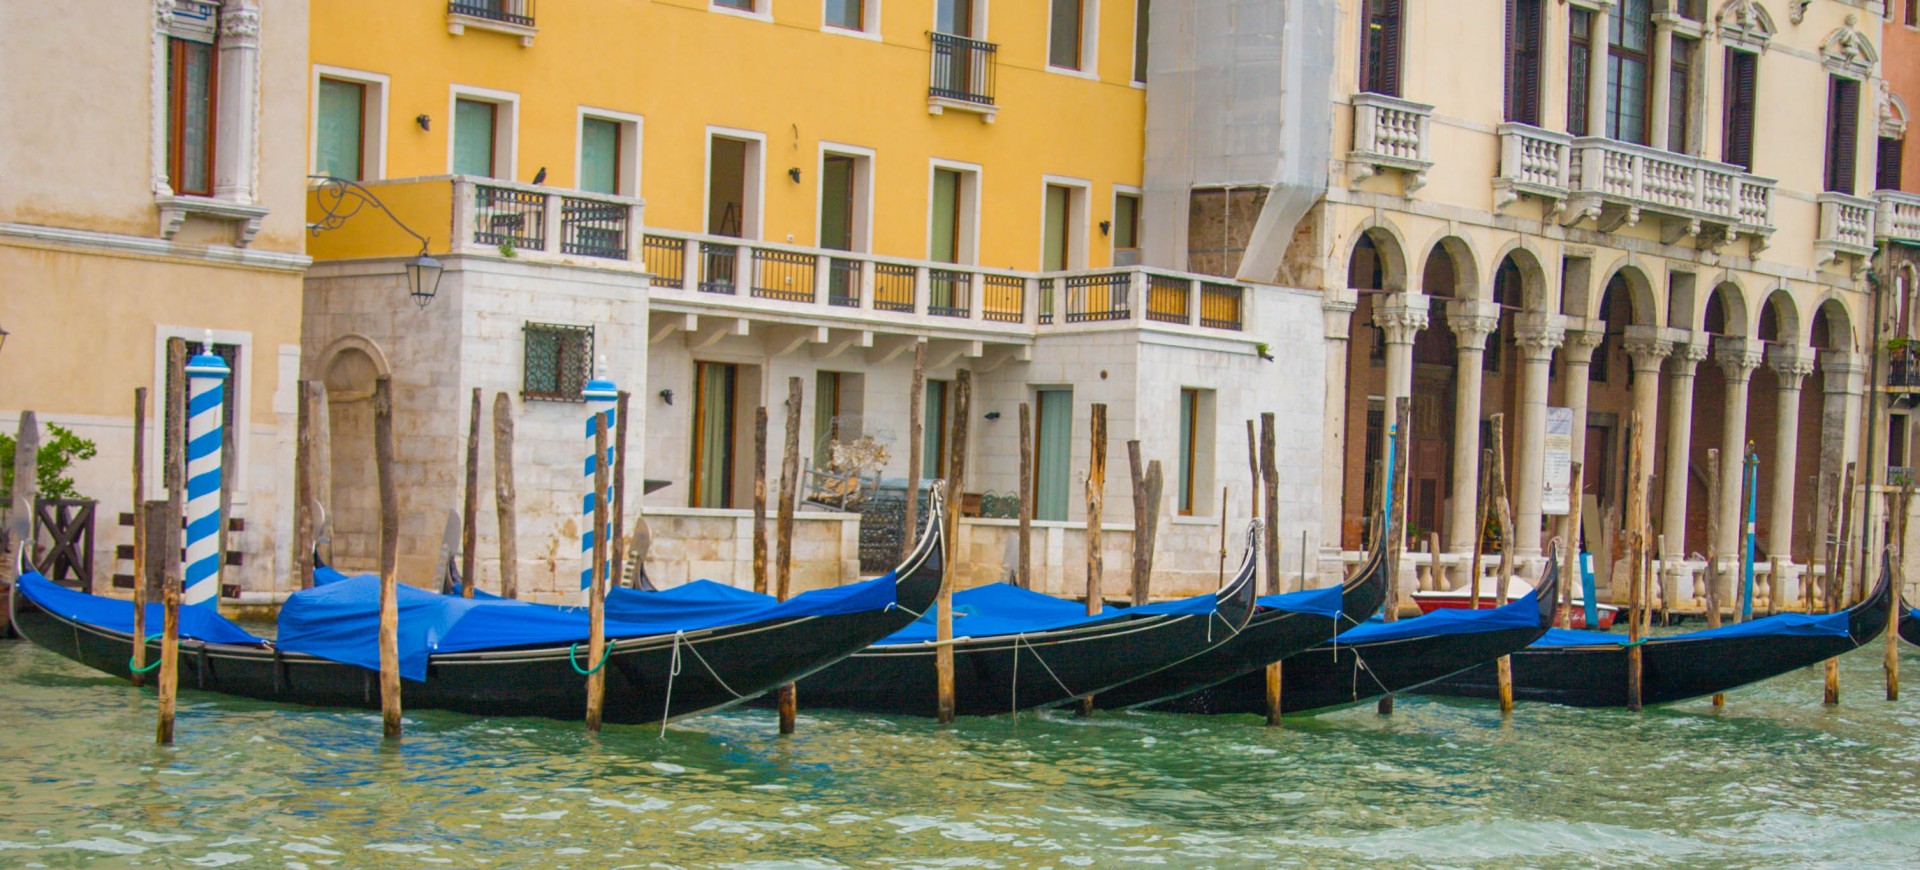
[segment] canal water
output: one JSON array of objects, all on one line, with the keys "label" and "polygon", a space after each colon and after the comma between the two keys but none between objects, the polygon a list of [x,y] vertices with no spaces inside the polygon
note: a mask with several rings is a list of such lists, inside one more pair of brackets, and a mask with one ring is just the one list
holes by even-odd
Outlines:
[{"label": "canal water", "polygon": [[[1637,715],[1522,704],[1507,725],[1490,703],[1402,697],[1393,717],[1377,717],[1371,705],[1265,728],[1254,718],[1105,714],[1086,720],[1053,713],[968,721],[944,730],[926,721],[803,711],[798,737],[777,738],[771,711],[750,710],[707,716],[667,728],[617,727],[593,740],[576,724],[410,712],[404,743],[383,747],[376,714],[302,709],[183,693],[175,748],[154,747],[152,696],[23,643],[0,641],[0,866],[538,866],[542,868],[652,866],[1316,866],[1913,865],[1920,841],[1920,696],[1895,705],[1880,699],[1878,645],[1843,659],[1843,705],[1822,707],[1820,670],[1808,669],[1733,693],[1718,713],[1703,699]],[[1920,651],[1909,651],[1904,666],[1920,688]]]}]

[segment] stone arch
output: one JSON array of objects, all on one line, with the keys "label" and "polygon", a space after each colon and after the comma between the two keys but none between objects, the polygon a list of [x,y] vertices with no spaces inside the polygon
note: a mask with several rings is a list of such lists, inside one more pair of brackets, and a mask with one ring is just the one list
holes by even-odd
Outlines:
[{"label": "stone arch", "polygon": [[375,379],[393,372],[388,357],[379,344],[361,334],[347,334],[333,340],[317,357],[309,376],[325,384],[328,409],[328,450],[331,490],[323,495],[332,532],[332,559],[345,570],[373,570],[378,568],[379,519],[373,438],[373,396]]},{"label": "stone arch", "polygon": [[1751,321],[1744,291],[1737,282],[1727,277],[1712,288],[1700,308],[1698,322],[1688,322],[1687,327],[1730,338],[1745,338],[1752,334]]},{"label": "stone arch", "polygon": [[[1455,235],[1442,234],[1426,246],[1420,291],[1426,295],[1462,300],[1477,300],[1483,292],[1480,282],[1480,261],[1470,239]],[[1435,274],[1436,258],[1446,263],[1450,272],[1448,285],[1438,288],[1429,286],[1428,278]]]},{"label": "stone arch", "polygon": [[[1406,292],[1409,286],[1409,265],[1408,248],[1403,234],[1389,221],[1377,218],[1369,218],[1356,227],[1341,279],[1346,287],[1394,292]],[[1377,287],[1362,286],[1362,283],[1375,283],[1367,276],[1353,275],[1356,263],[1364,252],[1369,252],[1378,266],[1379,278]]]},{"label": "stone arch", "polygon": [[[1519,284],[1518,298],[1511,302],[1524,310],[1532,312],[1549,312],[1553,310],[1553,294],[1546,270],[1537,252],[1516,240],[1503,247],[1495,262],[1494,284],[1501,281],[1501,272],[1517,273]],[[1493,284],[1489,284],[1489,296],[1495,295]]]},{"label": "stone arch", "polygon": [[1806,344],[1826,350],[1855,352],[1859,350],[1854,315],[1841,298],[1834,295],[1829,295],[1816,304]]},{"label": "stone arch", "polygon": [[1588,313],[1588,317],[1601,317],[1608,307],[1609,297],[1616,293],[1623,293],[1630,308],[1633,325],[1661,326],[1658,303],[1649,277],[1637,266],[1624,259],[1608,270],[1606,280],[1599,285],[1602,289],[1593,309]]},{"label": "stone arch", "polygon": [[1756,337],[1764,341],[1780,344],[1799,345],[1805,334],[1802,330],[1801,315],[1792,295],[1783,284],[1770,291],[1763,301],[1756,326]]},{"label": "stone arch", "polygon": [[308,378],[320,380],[327,385],[330,400],[338,401],[371,396],[374,379],[383,375],[391,375],[392,369],[384,350],[370,338],[356,332],[337,337],[323,349],[309,373]]}]

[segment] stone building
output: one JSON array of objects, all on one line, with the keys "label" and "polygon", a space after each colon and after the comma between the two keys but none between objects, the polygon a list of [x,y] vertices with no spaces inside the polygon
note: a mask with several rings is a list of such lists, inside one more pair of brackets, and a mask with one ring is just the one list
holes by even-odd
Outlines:
[{"label": "stone building", "polygon": [[[7,132],[0,153],[0,325],[9,333],[0,360],[0,429],[13,433],[21,410],[35,410],[42,427],[59,424],[96,443],[99,455],[70,470],[79,494],[98,500],[94,526],[95,587],[106,592],[110,575],[132,573],[115,549],[132,541],[115,519],[130,509],[134,427],[146,428],[147,493],[160,499],[166,340],[183,336],[198,345],[210,330],[215,348],[233,367],[227,423],[236,438],[227,476],[235,521],[223,580],[258,594],[285,587],[290,539],[293,390],[300,357],[301,280],[304,268],[303,140],[309,9],[305,0],[261,4],[255,0],[87,1],[55,4],[11,3],[0,6],[0,114]],[[133,389],[150,388],[146,419],[133,417]]]}]

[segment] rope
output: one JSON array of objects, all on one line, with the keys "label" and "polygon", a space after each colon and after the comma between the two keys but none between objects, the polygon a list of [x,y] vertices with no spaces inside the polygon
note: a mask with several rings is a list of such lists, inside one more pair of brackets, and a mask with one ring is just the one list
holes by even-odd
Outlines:
[{"label": "rope", "polygon": [[917,612],[896,602],[889,602],[883,610],[884,612],[896,609],[902,610],[915,616],[916,620],[925,617],[925,612]]},{"label": "rope", "polygon": [[1643,645],[1649,642],[1653,638],[1643,638],[1637,641],[1619,641],[1620,645],[1624,650]]},{"label": "rope", "polygon": [[[134,666],[134,657],[130,655],[128,662],[128,666],[131,672],[135,674],[144,674],[152,671],[160,666],[162,659],[158,657],[150,664],[143,668]],[[164,637],[164,634],[156,634],[147,638],[141,645],[142,646]]]},{"label": "rope", "polygon": [[614,646],[611,642],[607,643],[601,659],[590,669],[582,669],[578,663],[576,655],[576,651],[580,644],[576,642],[569,647],[569,663],[576,672],[584,676],[589,676],[600,670],[607,662]]},{"label": "rope", "polygon": [[1065,684],[1045,661],[1037,649],[1026,638],[1024,632],[1016,635],[1015,659],[1016,675],[1015,691],[1017,696],[1017,674],[1018,652],[1020,644],[1025,644],[1055,683],[1061,690],[1071,696],[1075,695],[1073,690]]},{"label": "rope", "polygon": [[684,639],[684,631],[675,631],[661,724],[660,739],[664,739],[671,710],[671,698],[675,679],[682,672],[683,664],[681,656],[681,650],[683,643],[686,648],[721,688],[738,700],[746,697],[731,688],[703,657],[694,643]]}]

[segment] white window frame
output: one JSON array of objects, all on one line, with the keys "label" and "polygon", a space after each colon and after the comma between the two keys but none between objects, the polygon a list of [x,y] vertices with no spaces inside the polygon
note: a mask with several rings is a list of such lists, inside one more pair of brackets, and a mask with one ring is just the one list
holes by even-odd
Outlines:
[{"label": "white window frame", "polygon": [[1079,231],[1074,238],[1070,238],[1066,255],[1065,272],[1089,269],[1091,217],[1090,206],[1091,181],[1087,179],[1047,174],[1042,179],[1039,218],[1040,233],[1035,234],[1040,244],[1036,251],[1036,269],[1044,267],[1045,251],[1046,192],[1048,187],[1056,186],[1070,189],[1067,220],[1070,235],[1076,227]]},{"label": "white window frame", "polygon": [[774,20],[771,11],[772,0],[752,0],[753,10],[747,11],[724,6],[709,0],[709,10],[713,12],[738,17],[770,23]]},{"label": "white window frame", "polygon": [[[1137,37],[1138,31],[1139,4],[1146,0],[1134,0],[1134,16],[1130,36],[1131,50],[1128,62],[1127,79],[1129,86],[1138,89],[1144,90],[1147,84],[1145,80],[1138,78],[1135,74],[1138,68],[1140,45]],[[1149,39],[1151,32],[1151,24],[1149,20]]]},{"label": "white window frame", "polygon": [[980,164],[930,157],[926,190],[928,195],[925,213],[925,259],[932,261],[933,226],[932,213],[934,198],[935,171],[945,169],[961,173],[960,214],[956,222],[964,229],[956,249],[956,265],[978,266],[980,254],[981,197],[985,175]]},{"label": "white window frame", "polygon": [[455,140],[457,133],[456,104],[461,99],[492,103],[497,105],[494,128],[495,165],[496,179],[518,182],[518,147],[519,93],[457,84],[452,84],[449,89],[446,119],[447,133],[446,162],[447,172],[453,175],[455,158]]},{"label": "white window frame", "polygon": [[[872,252],[873,216],[875,196],[873,180],[875,176],[874,164],[875,150],[870,148],[822,140],[819,144],[816,166],[816,177],[823,185],[825,162],[829,155],[855,157],[854,192],[853,197],[857,207],[853,217],[851,234],[856,254]],[[821,198],[818,194],[819,188],[817,183],[814,207],[815,246],[820,246],[823,215]]]},{"label": "white window frame", "polygon": [[390,77],[384,74],[314,63],[312,72],[310,118],[314,119],[309,132],[309,174],[318,174],[318,130],[320,83],[323,78],[359,84],[364,88],[362,127],[363,146],[361,160],[362,181],[381,180],[387,178],[387,156]]},{"label": "white window frame", "polygon": [[[1113,227],[1117,227],[1117,206],[1119,198],[1123,196],[1133,197],[1138,204],[1135,215],[1136,246],[1131,250],[1140,251],[1139,240],[1140,221],[1144,213],[1144,195],[1141,187],[1116,183],[1113,186],[1108,219]],[[1117,231],[1111,231],[1106,235],[1109,251],[1109,263],[1115,263],[1116,253],[1122,249],[1117,246]]]},{"label": "white window frame", "polygon": [[743,240],[763,240],[765,190],[766,134],[748,130],[710,125],[706,127],[705,146],[703,153],[703,172],[701,178],[702,204],[699,230],[704,234],[707,229],[707,216],[711,214],[711,180],[713,139],[726,138],[748,142],[746,165],[743,181],[741,236]]},{"label": "white window frame", "polygon": [[[233,505],[245,505],[251,500],[250,472],[251,410],[254,372],[261,371],[254,357],[256,350],[252,332],[156,324],[154,341],[153,396],[160,398],[148,404],[149,421],[138,421],[153,428],[148,429],[146,467],[149,492],[164,492],[164,428],[166,424],[165,408],[168,340],[177,337],[193,343],[206,342],[211,335],[211,343],[238,346],[240,350],[239,390],[232,389],[236,379],[230,374],[227,384],[227,396],[236,403],[233,420],[237,431],[232,435],[236,456],[223,464],[233,473],[228,485]],[[284,374],[285,370],[276,361],[272,370]]]},{"label": "white window frame", "polygon": [[880,32],[882,0],[863,0],[861,29],[855,30],[828,23],[824,20],[826,3],[822,2],[822,23],[820,28],[821,32],[881,42],[882,37]]},{"label": "white window frame", "polygon": [[590,118],[618,124],[623,148],[619,159],[620,181],[616,195],[639,198],[641,189],[642,145],[645,119],[641,115],[582,105],[577,108],[576,122],[575,175],[574,188],[583,189],[584,157],[584,121]]},{"label": "white window frame", "polygon": [[[991,41],[988,32],[988,10],[991,0],[973,0],[971,25],[974,34],[965,38],[980,41]],[[929,32],[939,32],[939,19],[938,0],[934,0],[931,6],[932,15],[928,29]]]},{"label": "white window frame", "polygon": [[[1047,2],[1047,23],[1043,69],[1051,73],[1098,80],[1098,36],[1099,0],[1081,0],[1080,68],[1055,67],[1051,60],[1051,36],[1053,29],[1051,0]],[[1132,80],[1131,69],[1127,74],[1128,81]]]}]

